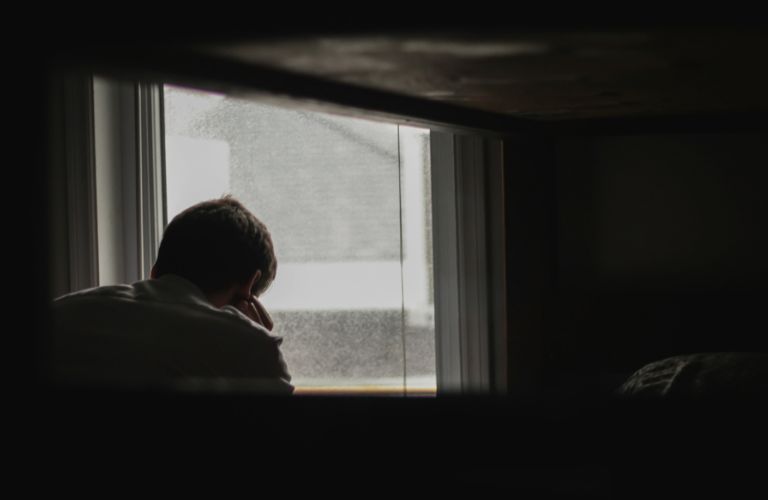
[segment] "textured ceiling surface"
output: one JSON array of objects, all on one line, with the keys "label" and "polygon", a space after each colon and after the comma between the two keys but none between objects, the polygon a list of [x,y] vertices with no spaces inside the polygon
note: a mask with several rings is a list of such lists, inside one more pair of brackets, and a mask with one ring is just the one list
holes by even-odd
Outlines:
[{"label": "textured ceiling surface", "polygon": [[664,31],[624,32],[560,32],[519,34],[453,35],[449,34],[336,36],[276,39],[222,44],[204,50],[225,58],[379,90],[513,116],[543,120],[768,112],[768,68],[766,64],[768,33],[753,29],[677,29]]}]

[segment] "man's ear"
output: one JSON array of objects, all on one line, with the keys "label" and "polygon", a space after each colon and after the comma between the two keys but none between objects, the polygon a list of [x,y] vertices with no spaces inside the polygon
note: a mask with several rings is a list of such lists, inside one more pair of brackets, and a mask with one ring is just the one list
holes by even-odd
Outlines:
[{"label": "man's ear", "polygon": [[152,268],[150,273],[150,277],[151,279],[155,279],[157,278],[156,263]]},{"label": "man's ear", "polygon": [[262,274],[260,270],[257,270],[244,284],[240,286],[237,292],[240,297],[251,297],[251,291],[256,283],[261,279]]}]

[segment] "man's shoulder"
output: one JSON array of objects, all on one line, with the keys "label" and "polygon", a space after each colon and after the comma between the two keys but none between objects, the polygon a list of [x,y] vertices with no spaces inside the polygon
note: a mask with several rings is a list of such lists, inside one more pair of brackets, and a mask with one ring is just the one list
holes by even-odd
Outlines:
[{"label": "man's shoulder", "polygon": [[176,280],[144,280],[129,284],[105,286],[86,289],[58,297],[52,304],[60,320],[80,324],[85,322],[115,325],[122,322],[126,328],[142,324],[161,329],[185,330],[192,336],[194,332],[218,332],[264,342],[280,344],[282,339],[275,336],[232,306],[218,308],[209,303],[200,292],[189,284]]},{"label": "man's shoulder", "polygon": [[71,302],[77,300],[81,300],[85,299],[89,300],[100,299],[102,298],[108,300],[114,298],[128,299],[135,296],[134,284],[119,284],[117,285],[111,285],[87,288],[62,295],[54,299],[53,303],[59,305]]},{"label": "man's shoulder", "polygon": [[159,279],[151,279],[141,280],[128,284],[119,284],[95,287],[77,291],[56,298],[53,302],[56,307],[62,307],[69,304],[88,303],[96,303],[133,302],[150,305],[154,304],[167,305],[175,304],[184,305],[197,305],[213,309],[213,306],[209,304],[200,290],[192,283],[179,277],[170,276]]}]

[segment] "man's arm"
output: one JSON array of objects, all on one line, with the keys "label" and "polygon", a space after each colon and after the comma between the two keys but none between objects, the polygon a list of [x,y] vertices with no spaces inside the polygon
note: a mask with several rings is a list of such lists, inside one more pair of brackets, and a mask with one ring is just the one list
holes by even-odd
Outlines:
[{"label": "man's arm", "polygon": [[256,297],[253,295],[247,299],[242,299],[236,302],[234,306],[253,321],[265,327],[268,331],[272,331],[274,324],[271,317],[264,307]]},{"label": "man's arm", "polygon": [[[256,323],[264,327],[266,330],[271,332],[274,326],[274,322],[266,309],[253,294],[250,298],[237,301],[234,305],[239,311]],[[274,356],[277,365],[275,369],[287,392],[292,393],[294,388],[290,383],[291,377],[288,372],[286,363],[279,348],[282,339],[279,338],[275,340],[274,348],[275,350]]]}]

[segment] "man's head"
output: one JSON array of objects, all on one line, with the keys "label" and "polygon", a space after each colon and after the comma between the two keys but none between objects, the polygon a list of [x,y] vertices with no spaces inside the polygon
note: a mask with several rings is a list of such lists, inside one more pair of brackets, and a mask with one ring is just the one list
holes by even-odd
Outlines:
[{"label": "man's head", "polygon": [[221,198],[199,203],[183,211],[172,220],[164,232],[153,271],[153,277],[160,277],[166,274],[174,274],[188,279],[209,295],[230,290],[234,287],[242,288],[247,284],[252,287],[250,292],[258,296],[266,290],[275,278],[277,262],[270,234],[265,225],[238,201],[230,196]]}]

